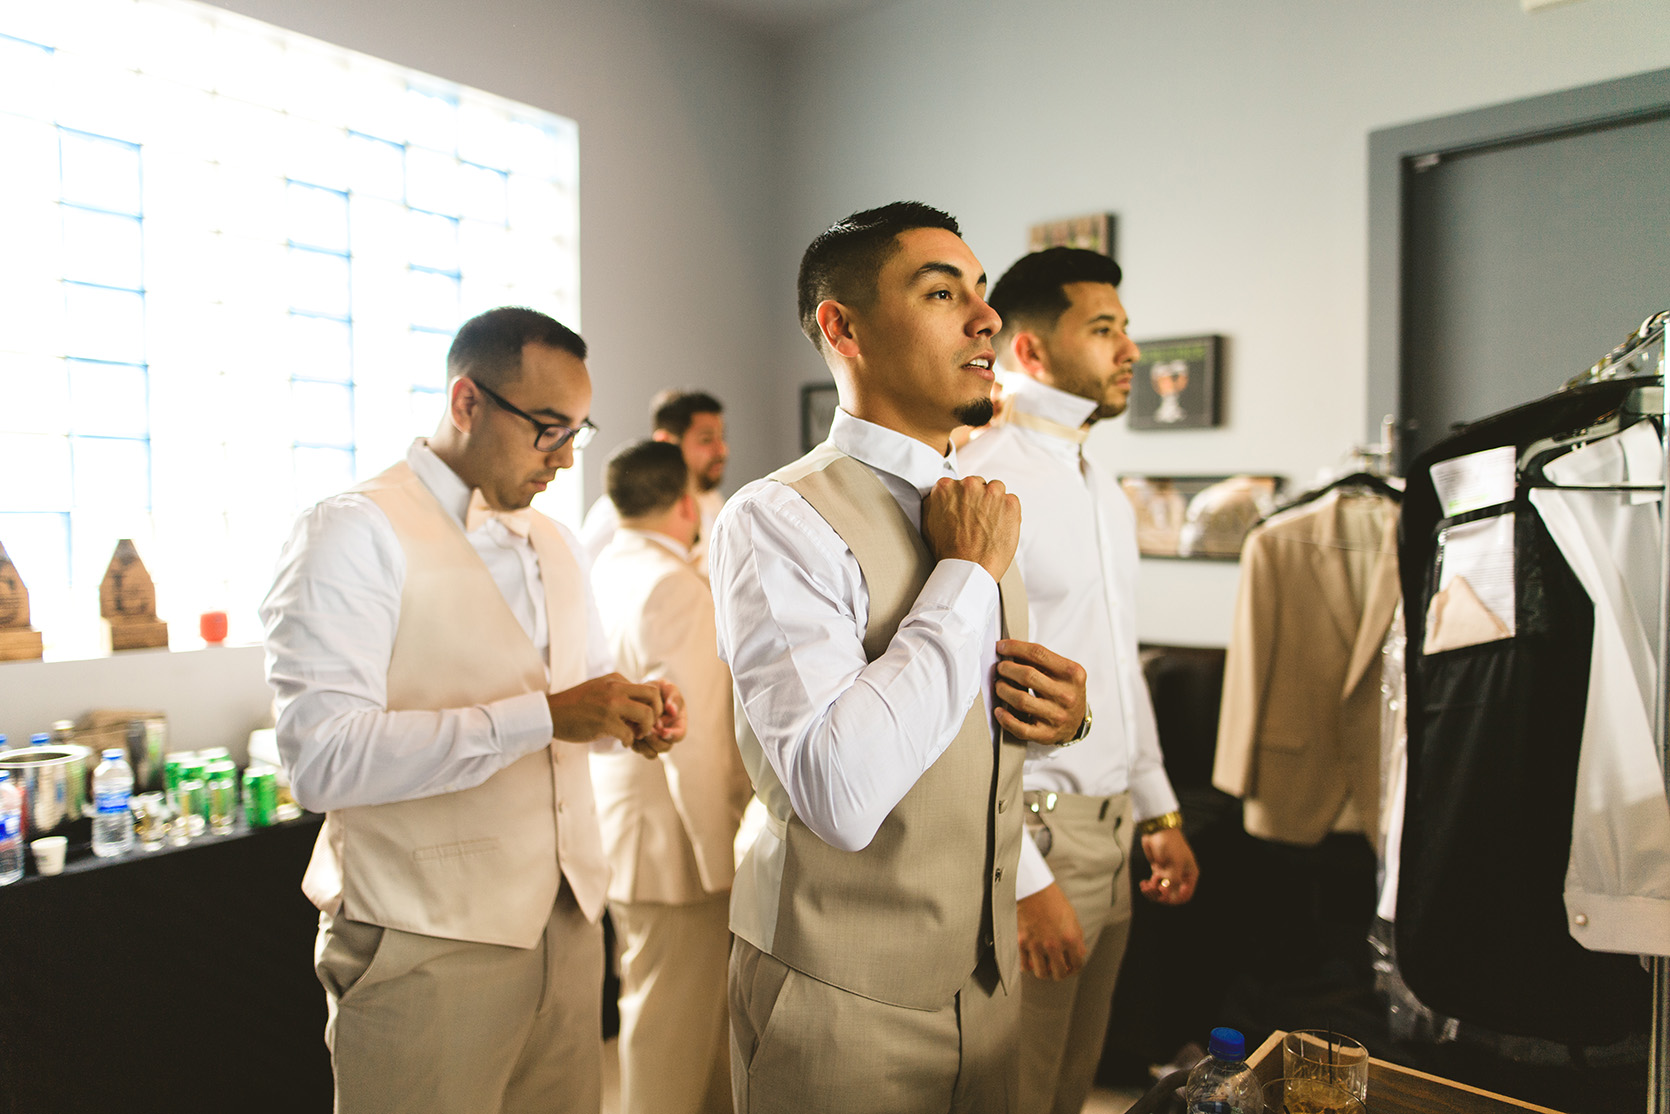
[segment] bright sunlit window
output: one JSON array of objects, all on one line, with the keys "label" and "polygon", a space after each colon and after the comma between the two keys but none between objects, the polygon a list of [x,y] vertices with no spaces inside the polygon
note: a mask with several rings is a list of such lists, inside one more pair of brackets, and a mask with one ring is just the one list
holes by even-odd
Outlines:
[{"label": "bright sunlit window", "polygon": [[[0,8],[0,411],[0,540],[24,580],[50,659],[99,653],[98,585],[118,539],[132,537],[153,578],[174,648],[196,647],[200,612],[228,610],[233,642],[258,640],[256,609],[296,511],[399,460],[412,438],[432,431],[441,412],[445,349],[461,321],[496,304],[528,304],[579,327],[577,134],[573,121],[186,0],[57,0]],[[576,470],[540,498],[546,512],[576,523],[580,497]]]}]

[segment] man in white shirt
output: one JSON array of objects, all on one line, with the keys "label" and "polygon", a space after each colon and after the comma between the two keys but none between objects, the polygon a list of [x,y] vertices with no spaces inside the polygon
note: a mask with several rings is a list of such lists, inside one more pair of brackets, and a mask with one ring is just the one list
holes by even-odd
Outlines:
[{"label": "man in white shirt", "polygon": [[738,1112],[1011,1111],[1014,1105],[1018,967],[1012,889],[1020,843],[1020,761],[1025,743],[1056,744],[1073,737],[1087,719],[1082,668],[1023,638],[1026,606],[1012,564],[1021,507],[1000,485],[961,475],[949,438],[954,427],[989,420],[994,336],[1001,322],[984,300],[985,277],[951,217],[918,203],[897,203],[841,220],[815,240],[802,258],[798,292],[802,328],[832,370],[842,401],[826,443],[801,460],[741,490],[719,519],[711,552],[720,655],[731,667],[740,708],[738,746],[770,819],[739,868],[733,894],[730,986],[733,1084]]},{"label": "man in white shirt", "polygon": [[607,896],[620,950],[621,1114],[728,1114],[732,1110],[725,977],[730,943],[728,908],[734,869],[734,841],[751,788],[735,742],[729,670],[717,657],[713,602],[706,580],[689,561],[701,518],[684,458],[676,445],[645,439],[614,452],[605,470],[608,498],[621,512],[621,527],[595,563],[592,584],[617,667],[635,681],[673,681],[686,699],[687,737],[659,763],[646,763],[627,753],[591,757],[605,849],[613,872]]},{"label": "man in white shirt", "polygon": [[[677,445],[690,471],[701,517],[697,539],[692,548],[693,560],[699,571],[706,575],[708,546],[715,521],[725,499],[718,487],[723,481],[728,455],[722,404],[712,395],[695,389],[666,389],[651,399],[652,439]],[[580,531],[581,542],[594,562],[620,526],[620,514],[606,493],[589,508]]]},{"label": "man in white shirt", "polygon": [[401,464],[303,513],[283,551],[273,586],[262,606],[280,751],[299,804],[327,815],[302,887],[322,913],[315,968],[326,990],[337,1111],[597,1112],[600,1101],[601,914],[606,876],[584,746],[624,743],[653,759],[684,734],[682,700],[669,682],[631,683],[612,669],[573,536],[529,505],[588,438],[591,392],[582,338],[542,313],[502,307],[465,322],[448,353],[448,407],[433,438],[416,441]]},{"label": "man in white shirt", "polygon": [[1128,402],[1131,365],[1140,353],[1127,334],[1128,319],[1118,294],[1120,267],[1104,254],[1056,247],[1023,257],[1000,278],[989,299],[1005,320],[996,344],[1009,406],[1007,423],[976,438],[963,452],[965,467],[1005,482],[1026,508],[1016,558],[1028,594],[1033,635],[1085,665],[1095,719],[1085,739],[1071,749],[1032,750],[1024,767],[1029,837],[1022,849],[1018,882],[1018,934],[1026,973],[1022,990],[1022,1109],[1030,1114],[1079,1114],[1092,1085],[1130,924],[1130,890],[1126,864],[1135,828],[1154,873],[1141,887],[1150,900],[1179,905],[1193,896],[1197,869],[1161,758],[1152,708],[1138,659],[1135,613],[1135,514],[1115,480],[1083,454],[1082,444],[1092,424],[1123,414]]}]

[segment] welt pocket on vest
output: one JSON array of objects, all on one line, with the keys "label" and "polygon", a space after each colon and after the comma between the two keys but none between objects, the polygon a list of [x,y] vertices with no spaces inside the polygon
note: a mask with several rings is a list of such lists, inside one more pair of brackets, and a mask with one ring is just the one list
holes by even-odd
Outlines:
[{"label": "welt pocket on vest", "polygon": [[500,840],[495,836],[415,849],[411,853],[412,859],[419,863],[432,863],[460,859],[472,856],[497,852],[500,846]]},{"label": "welt pocket on vest", "polygon": [[1311,738],[1301,734],[1286,732],[1263,732],[1259,737],[1258,743],[1260,747],[1281,751],[1298,751],[1306,749],[1311,745]]}]

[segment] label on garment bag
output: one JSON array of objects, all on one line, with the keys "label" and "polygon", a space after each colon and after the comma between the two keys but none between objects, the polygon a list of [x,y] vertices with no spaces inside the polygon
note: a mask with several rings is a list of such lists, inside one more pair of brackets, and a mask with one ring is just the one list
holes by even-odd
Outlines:
[{"label": "label on garment bag", "polygon": [[1431,466],[1430,475],[1443,510],[1443,517],[1450,518],[1487,507],[1510,502],[1514,499],[1517,462],[1517,451],[1515,445],[1507,445],[1439,462]]}]

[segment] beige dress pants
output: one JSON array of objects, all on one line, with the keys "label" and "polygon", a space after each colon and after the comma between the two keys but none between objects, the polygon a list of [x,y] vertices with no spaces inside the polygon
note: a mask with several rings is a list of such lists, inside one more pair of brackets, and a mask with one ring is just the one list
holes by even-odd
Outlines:
[{"label": "beige dress pants", "polygon": [[994,961],[988,956],[950,1003],[935,1011],[913,1010],[864,998],[804,975],[737,937],[733,943],[730,971],[732,1085],[739,1114],[1011,1114],[1016,1108],[1019,999],[999,986]]},{"label": "beige dress pants", "polygon": [[1127,865],[1133,830],[1128,794],[1110,797],[1058,796],[1055,810],[1042,815],[1053,836],[1047,862],[1080,921],[1089,955],[1084,969],[1059,982],[1023,975],[1021,990],[1022,1037],[1020,1101],[1023,1114],[1079,1114],[1090,1092],[1103,1047],[1117,977],[1129,937],[1131,902]]},{"label": "beige dress pants", "polygon": [[564,883],[540,944],[528,950],[418,935],[322,914],[316,948],[316,972],[327,994],[326,1041],[333,1063],[337,1113],[520,1114],[524,1112],[598,1114],[601,1101],[601,1003],[604,966],[601,927],[586,921]]},{"label": "beige dress pants", "polygon": [[611,903],[610,910],[618,935],[621,973],[620,1012],[621,1114],[728,1114],[732,1109],[730,1080],[726,977],[730,944],[728,892],[691,904]]}]

